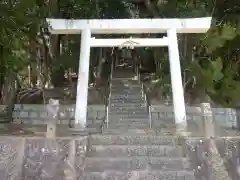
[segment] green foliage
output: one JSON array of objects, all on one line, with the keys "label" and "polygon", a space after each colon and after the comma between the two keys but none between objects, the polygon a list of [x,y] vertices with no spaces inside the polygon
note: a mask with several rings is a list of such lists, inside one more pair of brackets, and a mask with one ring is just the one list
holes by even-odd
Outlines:
[{"label": "green foliage", "polygon": [[[239,44],[240,40],[239,5],[239,1],[213,4],[214,1],[173,0],[162,4],[157,7],[161,17],[180,17],[185,18],[205,16],[211,16],[214,11],[214,18],[218,24],[206,33],[200,41],[198,35],[188,40],[194,42],[192,46],[199,46],[196,53],[196,57],[193,59],[185,57],[181,57],[184,77],[191,86],[187,86],[187,91],[193,91],[197,94],[205,94],[210,95],[215,102],[229,106],[240,100],[238,93],[240,90],[240,79],[239,75],[240,65],[240,55]],[[39,0],[14,0],[10,1],[2,0],[0,3],[0,63],[2,72],[14,72],[18,73],[26,68],[30,62],[30,42],[36,38],[40,28],[45,24],[44,17],[53,17],[73,19],[98,18],[131,18],[148,17],[150,13],[144,6],[144,8],[136,3],[132,3],[126,0],[117,1],[107,0],[96,0],[92,1],[76,0],[41,1]],[[51,63],[53,72],[63,68],[70,68],[77,67],[79,58],[79,36],[66,40],[62,40],[63,46],[62,54]],[[157,50],[153,50],[155,62],[157,66],[155,77],[158,81],[155,85],[161,92],[170,93],[169,83],[170,79],[168,57],[166,52]],[[58,2],[52,7],[48,4]]]},{"label": "green foliage", "polygon": [[207,48],[207,53],[211,54],[212,53],[219,48],[220,48],[224,47],[225,43],[230,40],[233,40],[237,35],[236,28],[232,26],[230,25],[232,24],[224,24],[223,27],[215,28],[211,29],[206,35],[203,41],[202,41],[204,46],[205,45]]},{"label": "green foliage", "polygon": [[[199,67],[202,69],[202,74],[199,76],[198,81],[205,82],[206,91],[215,102],[227,106],[231,106],[238,103],[240,99],[239,93],[240,89],[240,84],[239,82],[240,78],[238,73],[240,68],[239,63],[240,58],[239,53],[239,35],[240,31],[239,26],[239,21],[235,21],[234,17],[232,13],[226,13],[223,15],[219,13],[220,9],[219,7],[218,12],[216,18],[218,23],[216,27],[212,28],[201,41],[202,45],[202,49],[206,50],[204,54],[200,54],[208,60],[203,63],[205,64]],[[231,10],[234,6],[229,9]]]},{"label": "green foliage", "polygon": [[41,12],[39,7],[34,0],[26,0],[22,1],[14,0],[12,1],[2,1],[0,5],[0,35],[1,33],[0,40],[0,44],[3,48],[1,56],[3,59],[1,60],[3,64],[2,65],[8,70],[5,72],[12,71],[20,71],[28,63],[29,57],[29,38],[36,34],[43,20],[42,18],[38,16]]}]

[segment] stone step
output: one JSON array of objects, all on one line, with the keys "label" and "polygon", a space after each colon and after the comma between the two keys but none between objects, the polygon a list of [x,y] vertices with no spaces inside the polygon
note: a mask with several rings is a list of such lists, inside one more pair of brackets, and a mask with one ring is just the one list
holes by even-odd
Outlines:
[{"label": "stone step", "polygon": [[109,127],[107,128],[109,129],[104,129],[106,133],[107,132],[114,131],[115,133],[120,134],[126,131],[138,129],[148,129],[149,127],[149,123],[147,122],[131,123],[114,123],[110,121],[108,124],[108,126],[106,125],[106,121],[104,125],[103,122],[91,124],[87,124],[86,128],[90,129],[90,132],[101,132],[101,129],[102,125]]},{"label": "stone step", "polygon": [[113,130],[114,129],[118,130],[119,131],[121,129],[147,129],[149,126],[149,124],[145,123],[146,124],[141,123],[135,124],[131,123],[133,124],[118,124],[120,123],[116,124],[110,123],[108,126],[108,128]]},{"label": "stone step", "polygon": [[137,89],[138,88],[143,89],[143,86],[140,84],[136,84],[132,83],[134,84],[129,83],[131,84],[124,83],[126,84],[116,83],[112,83],[111,88],[114,89],[122,88],[129,89]]},{"label": "stone step", "polygon": [[137,115],[135,116],[140,116],[140,115],[144,116],[148,116],[149,115],[146,109],[144,110],[146,111],[137,111],[131,110],[125,111],[127,110],[123,111],[115,111],[117,110],[113,111],[112,112],[112,108],[109,112],[109,115],[114,115],[112,116],[116,115],[117,117],[117,115],[122,116],[120,115],[124,116],[128,116],[126,115],[132,116]]},{"label": "stone step", "polygon": [[113,116],[132,116],[130,117],[135,116],[142,116],[147,117],[149,116],[149,112],[148,114],[146,107],[145,110],[139,111],[141,110],[136,109],[132,109],[121,111],[120,109],[116,108],[110,108],[109,111],[109,117],[110,115]]},{"label": "stone step", "polygon": [[[149,126],[149,120],[133,120],[135,121],[127,120],[113,120],[109,119],[109,128],[112,127],[112,128],[121,127],[131,127],[140,126],[138,127],[146,125]],[[87,122],[87,126],[92,126],[96,125],[97,126],[101,126],[103,122],[104,121],[93,121],[91,122]]]},{"label": "stone step", "polygon": [[143,94],[142,90],[141,89],[135,90],[129,90],[123,89],[119,89],[117,90],[111,90],[111,94],[113,95],[114,93],[115,96],[119,95],[128,96],[132,96],[136,95],[139,96]]},{"label": "stone step", "polygon": [[99,172],[85,173],[83,179],[86,180],[195,180],[194,172],[192,171],[181,170],[177,171],[161,171],[157,170],[159,171],[130,171],[126,172],[118,171],[109,171]]},{"label": "stone step", "polygon": [[110,100],[144,100],[145,102],[145,98],[140,95],[135,95],[133,96],[128,96],[130,97],[126,96],[112,96],[111,95]]},{"label": "stone step", "polygon": [[[137,119],[133,118],[129,119],[113,119],[109,118],[109,124],[116,125],[123,125],[134,124],[132,125],[137,124],[135,125],[140,124],[149,124],[149,119]],[[103,120],[88,120],[87,123],[87,125],[98,125],[102,124]],[[167,127],[175,127],[175,124],[167,124]],[[164,128],[166,124],[162,124],[160,125],[157,126],[163,126]]]},{"label": "stone step", "polygon": [[125,113],[131,112],[135,112],[136,113],[140,112],[144,112],[148,113],[148,109],[145,107],[131,108],[126,108],[122,107],[120,108],[116,108],[112,107],[111,110],[112,113],[116,112],[120,112],[124,113],[127,112]]},{"label": "stone step", "polygon": [[[122,136],[120,135],[129,136],[176,136],[178,135],[179,137],[179,133],[177,131],[176,133],[176,128],[169,129],[169,128],[154,129],[149,127],[147,128],[135,129],[137,128],[113,128],[111,129],[106,127],[105,125],[104,131],[101,133],[104,135],[115,135]],[[189,135],[189,132],[186,132],[185,134],[186,136]]]},{"label": "stone step", "polygon": [[[135,118],[124,119],[120,120],[122,118],[111,118],[111,114],[119,114],[117,115],[126,114],[130,114],[132,113],[131,110],[121,110],[115,109],[117,110],[111,110],[109,114],[109,121],[115,123],[127,123],[131,122],[132,123],[136,123],[144,121],[145,122],[149,122],[149,118],[145,119],[141,119]],[[175,127],[175,122],[173,120],[165,121],[160,121],[156,119],[152,118],[152,127]],[[88,119],[87,122],[87,124],[99,124],[103,122],[103,119]],[[135,112],[137,115],[138,113],[142,114],[145,109],[144,110]],[[72,123],[74,123],[74,120],[72,120]],[[67,124],[69,123],[67,120]],[[147,113],[146,111],[145,113]]]},{"label": "stone step", "polygon": [[168,157],[183,157],[183,151],[182,147],[178,145],[174,146],[168,145],[150,145],[146,146],[142,145],[106,145],[104,146],[100,145],[96,145],[91,147],[89,152],[87,154],[88,157],[115,157],[122,157],[141,156],[161,157],[165,156]]},{"label": "stone step", "polygon": [[109,99],[110,104],[113,105],[124,106],[126,104],[138,105],[141,104],[146,104],[146,101],[142,99],[138,99],[134,100],[130,99],[126,100],[122,100],[120,99],[118,100],[114,99],[116,100]]},{"label": "stone step", "polygon": [[134,108],[145,107],[148,105],[145,103],[136,104],[132,103],[126,103],[122,104],[124,103],[121,103],[117,104],[111,104],[110,107],[120,108],[125,107],[126,108],[131,107]]},{"label": "stone step", "polygon": [[133,83],[124,83],[126,84],[120,83],[118,83],[114,82],[116,83],[112,83],[111,88],[113,89],[122,88],[129,89],[142,88],[142,85]]},{"label": "stone step", "polygon": [[123,79],[125,80],[117,79],[112,79],[111,83],[113,84],[111,85],[117,85],[115,86],[119,85],[123,85],[122,86],[124,85],[129,86],[127,85],[131,86],[132,85],[136,85],[141,86],[141,82],[140,84],[138,80],[137,80]]},{"label": "stone step", "polygon": [[131,119],[138,119],[142,120],[140,119],[146,120],[144,119],[148,120],[149,119],[149,115],[146,113],[142,114],[109,114],[109,119],[118,120],[127,120],[131,121]]},{"label": "stone step", "polygon": [[144,90],[143,89],[141,86],[132,86],[128,87],[124,86],[111,86],[110,90],[112,91],[110,92],[121,92],[119,93],[124,92],[138,92],[136,91],[140,92]]},{"label": "stone step", "polygon": [[114,76],[112,79],[112,83],[128,83],[135,84],[139,84],[139,81],[138,80],[128,79],[114,79]]},{"label": "stone step", "polygon": [[130,117],[131,116],[124,116],[126,117],[122,116],[115,116],[111,115],[111,117],[109,114],[109,121],[113,122],[114,123],[124,123],[122,124],[132,123],[147,122],[149,122],[149,117],[141,118],[136,117],[136,119],[134,116]]},{"label": "stone step", "polygon": [[144,104],[147,102],[143,99],[139,99],[141,98],[137,99],[109,99],[110,104],[112,104],[116,105],[114,104],[123,105],[126,103],[127,104],[131,104],[129,103],[133,104],[137,104],[136,105],[140,104]]},{"label": "stone step", "polygon": [[140,112],[135,114],[127,112],[125,113],[120,112],[122,111],[118,112],[114,113],[115,112],[110,111],[108,115],[109,120],[111,120],[115,122],[120,122],[118,121],[127,122],[133,122],[131,123],[137,122],[148,121],[149,119],[149,114],[146,112]]},{"label": "stone step", "polygon": [[131,92],[129,93],[134,92],[139,92],[139,93],[144,90],[140,87],[111,87],[111,90],[110,88],[111,92],[115,93],[114,92],[116,93],[117,92],[121,93],[126,92]]},{"label": "stone step", "polygon": [[147,112],[146,108],[142,110],[143,111],[136,109],[138,110],[136,110],[132,108],[130,110],[130,108],[127,110],[123,109],[123,110],[120,108],[112,108],[110,109],[109,110],[109,115],[108,113],[109,117],[111,115],[129,115],[127,114],[132,115],[149,115],[148,110]]},{"label": "stone step", "polygon": [[135,111],[136,110],[144,109],[145,112],[148,107],[146,104],[136,104],[138,105],[132,104],[133,105],[128,104],[127,106],[116,104],[117,105],[113,104],[110,104],[109,109],[109,113],[111,110],[115,111],[119,110],[119,111],[128,109],[129,110]]},{"label": "stone step", "polygon": [[119,90],[119,92],[115,92],[111,91],[111,95],[113,95],[110,97],[115,99],[118,98],[142,98],[143,93],[140,91],[125,91]]},{"label": "stone step", "polygon": [[122,102],[111,102],[110,100],[110,106],[113,107],[124,107],[126,104],[126,107],[133,107],[138,108],[144,106],[145,106],[148,104],[144,101],[140,101],[136,103],[134,101]]},{"label": "stone step", "polygon": [[[94,145],[177,145],[179,141],[178,137],[176,136],[158,136],[148,135],[147,132],[148,134],[147,130],[135,130],[134,129],[133,133],[138,133],[138,132],[142,135],[128,135],[130,136],[124,135],[93,135],[89,137],[89,140],[91,140],[91,144]],[[144,131],[147,133],[145,135],[141,134],[142,133],[144,133]]]},{"label": "stone step", "polygon": [[[140,123],[149,122],[149,118],[145,119],[135,118],[123,119],[125,118],[119,119],[113,119],[109,118],[109,121],[110,119],[112,123],[124,123],[122,124],[127,123]],[[111,117],[110,115],[109,117]]]},{"label": "stone step", "polygon": [[149,122],[149,119],[113,119],[109,118],[109,124],[113,124],[112,125],[116,124],[123,125],[134,124],[138,125],[136,124],[149,124],[150,120]]},{"label": "stone step", "polygon": [[125,92],[139,92],[143,91],[142,87],[138,86],[140,87],[128,87],[121,86],[117,87],[111,87],[111,92],[120,92],[118,93]]},{"label": "stone step", "polygon": [[136,128],[138,129],[131,127],[133,128],[119,127],[117,128],[105,128],[102,134],[105,135],[120,135],[118,136],[123,135],[127,136],[138,135],[140,136],[145,135],[155,135],[155,131],[151,130],[152,131],[149,131],[149,127],[141,128]]},{"label": "stone step", "polygon": [[148,106],[146,105],[130,105],[123,107],[125,106],[121,105],[110,104],[109,108],[109,112],[127,112],[131,111],[133,112],[137,112],[141,111],[148,112]]},{"label": "stone step", "polygon": [[125,105],[123,104],[127,103],[142,104],[146,103],[145,100],[139,99],[132,100],[134,99],[122,100],[123,99],[114,100],[110,99],[110,104],[116,104],[114,105],[118,104],[121,105],[121,104]]},{"label": "stone step", "polygon": [[112,85],[121,86],[125,86],[123,85],[127,86],[136,85],[137,86],[141,86],[141,84],[136,80],[123,80],[115,79],[114,81],[114,79],[110,82],[112,82]]},{"label": "stone step", "polygon": [[135,122],[149,121],[150,119],[148,115],[146,114],[147,115],[141,114],[143,115],[139,114],[141,115],[134,114],[136,115],[132,114],[134,115],[129,114],[131,115],[125,114],[127,115],[121,114],[115,115],[111,114],[110,113],[108,117],[109,119],[110,120],[114,122],[118,122],[121,121],[130,122],[134,123]]},{"label": "stone step", "polygon": [[112,88],[111,93],[112,94],[119,95],[117,94],[122,95],[127,95],[125,96],[130,95],[128,96],[135,95],[142,95],[142,90],[140,89],[133,90],[129,89],[130,90],[122,88],[120,89],[121,88],[114,90]]},{"label": "stone step", "polygon": [[90,134],[98,134],[102,133],[102,131],[100,127],[95,127],[97,126],[91,127],[92,126],[88,127],[83,130],[78,128],[73,128],[75,127],[67,129],[67,130],[68,131],[64,130],[64,136],[88,136]]},{"label": "stone step", "polygon": [[142,94],[143,90],[140,88],[131,89],[121,88],[115,88],[117,89],[112,89],[110,90],[112,94],[126,94],[133,95],[134,93],[138,94]]},{"label": "stone step", "polygon": [[109,115],[112,114],[112,115],[116,114],[114,115],[129,114],[149,114],[146,108],[142,110],[127,109],[129,110],[114,109],[109,110]]},{"label": "stone step", "polygon": [[[113,77],[115,78],[121,78],[121,77],[126,79],[133,80],[129,78],[134,78],[132,77],[136,76],[136,73],[133,72],[133,69],[131,66],[132,69],[128,69],[130,68],[125,66],[124,69],[122,66],[120,70],[118,66],[113,72]],[[116,79],[118,80],[120,79]]]},{"label": "stone step", "polygon": [[176,127],[176,125],[174,121],[171,121],[167,122],[161,121],[154,119],[152,119],[152,127]]},{"label": "stone step", "polygon": [[109,109],[110,111],[108,112],[112,111],[110,112],[127,112],[131,111],[140,112],[144,111],[144,113],[147,109],[146,106],[142,107],[133,107],[135,106],[131,107],[123,107],[125,106],[121,107],[116,107],[118,106],[114,107],[114,106]]},{"label": "stone step", "polygon": [[[134,79],[114,79],[113,77],[112,81],[113,83],[116,82],[126,83],[130,83],[135,84],[133,83],[138,84],[139,84],[139,81]],[[124,73],[125,75],[126,71],[124,68],[124,72],[121,73]],[[114,73],[113,72],[113,74],[114,74]]]},{"label": "stone step", "polygon": [[145,97],[141,96],[143,95],[139,95],[133,94],[135,95],[127,96],[123,95],[121,96],[118,94],[112,94],[110,98],[108,99],[111,100],[133,100],[134,101],[141,100],[145,101]]},{"label": "stone step", "polygon": [[142,98],[142,93],[138,91],[139,92],[126,92],[122,91],[120,92],[111,92],[111,98],[116,98],[114,99],[119,98]]},{"label": "stone step", "polygon": [[87,125],[90,124],[88,125],[95,124],[100,124],[104,121],[101,119],[101,120],[95,119],[97,120],[87,120]]},{"label": "stone step", "polygon": [[89,128],[95,128],[100,129],[103,123],[104,122],[97,122],[93,123],[90,124],[89,122],[86,126]]},{"label": "stone step", "polygon": [[85,161],[85,167],[84,171],[87,172],[103,172],[107,170],[125,171],[144,170],[168,170],[191,170],[191,165],[189,159],[190,158],[176,157],[178,158],[168,157],[131,157],[109,158],[103,157],[104,158],[98,157],[88,157]]},{"label": "stone step", "polygon": [[[141,124],[144,123],[148,124],[149,122],[149,118],[145,119],[133,118],[118,118],[112,119],[110,115],[109,118],[109,123],[116,124],[139,124],[137,123]],[[99,120],[95,119],[97,120],[87,120],[87,125],[101,124],[104,120]]]},{"label": "stone step", "polygon": [[125,89],[134,89],[141,88],[142,90],[142,85],[138,84],[131,84],[131,83],[129,84],[125,83],[127,84],[116,83],[112,83],[111,88],[114,89],[122,88]]}]

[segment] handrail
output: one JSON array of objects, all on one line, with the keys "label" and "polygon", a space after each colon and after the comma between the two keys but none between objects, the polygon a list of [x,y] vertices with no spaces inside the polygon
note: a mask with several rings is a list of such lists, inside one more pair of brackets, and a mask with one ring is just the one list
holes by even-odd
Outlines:
[{"label": "handrail", "polygon": [[107,116],[106,123],[108,129],[109,119],[109,107],[111,95],[112,82],[113,70],[114,64],[113,60],[114,62],[114,58],[112,55],[111,66],[110,74],[109,83],[109,92],[108,99],[107,104],[108,102],[107,107],[108,107],[107,110],[108,110],[107,112]]},{"label": "handrail", "polygon": [[138,82],[140,82],[140,73],[138,65],[137,66],[135,70],[136,71],[135,74],[136,72]]},{"label": "handrail", "polygon": [[147,106],[147,110],[149,114],[149,127],[151,130],[152,126],[152,118],[151,109],[151,105],[148,100],[147,97],[143,83],[141,83],[141,79],[139,78],[141,78],[139,69],[139,65],[138,64],[136,68],[137,72],[138,80],[141,84],[142,86],[142,90],[141,94],[142,92],[142,98],[143,96]]},{"label": "handrail", "polygon": [[152,110],[151,105],[151,104],[148,99],[147,96],[146,92],[145,91],[144,85],[142,83],[144,93],[144,97],[147,104],[147,110],[149,114],[149,127],[151,130],[152,126],[152,115],[151,108]]},{"label": "handrail", "polygon": [[113,62],[114,59],[112,55],[111,58],[112,56],[110,67],[110,75],[108,79],[107,89],[105,99],[105,103],[106,111],[105,109],[106,117],[102,123],[102,127],[101,128],[103,134],[104,125],[106,124],[107,129],[108,128],[109,120],[109,108],[111,93],[112,82],[113,66],[114,65]]},{"label": "handrail", "polygon": [[149,118],[149,127],[151,130],[152,126],[152,117],[151,106],[152,105],[148,104],[148,108]]}]

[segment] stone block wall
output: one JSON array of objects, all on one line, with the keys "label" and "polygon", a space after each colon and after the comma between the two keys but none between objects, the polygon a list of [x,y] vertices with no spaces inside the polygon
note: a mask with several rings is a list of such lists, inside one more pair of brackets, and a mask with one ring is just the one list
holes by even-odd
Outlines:
[{"label": "stone block wall", "polygon": [[[45,105],[29,104],[15,104],[13,116],[16,123],[33,124],[37,125],[41,124],[45,124],[48,120],[48,113]],[[213,113],[215,122],[224,127],[237,127],[237,114],[235,109],[227,108],[212,108]],[[173,110],[173,106],[163,105],[152,105],[150,108],[152,121],[157,121],[161,119],[173,119],[174,115]],[[60,107],[58,124],[68,124],[74,119],[75,103],[71,105],[61,105]],[[104,119],[106,116],[105,105],[88,105],[88,113],[87,115],[88,119],[93,120]],[[195,106],[187,106],[186,108],[187,116],[187,120],[199,121],[202,117],[200,105],[199,107]],[[0,107],[1,110],[1,104]]]},{"label": "stone block wall", "polygon": [[[13,115],[14,120],[16,123],[31,124],[37,125],[46,124],[49,118],[48,114],[47,107],[46,105],[38,104],[15,104]],[[75,108],[75,104],[71,104],[73,105],[61,105],[60,108],[58,116],[58,124],[69,124],[70,121],[74,119]],[[88,113],[87,115],[88,119],[94,120],[99,119],[104,119],[105,117],[105,106],[103,105],[89,105],[88,108]]]},{"label": "stone block wall", "polygon": [[[229,127],[229,128],[233,127],[237,127],[237,113],[235,109],[227,108],[212,108],[212,110],[215,122],[219,125],[225,127]],[[173,106],[161,105],[152,105],[150,111],[151,109],[151,113],[152,121],[156,121],[164,119],[169,120],[167,119],[171,120],[175,117],[174,116]],[[200,121],[202,117],[201,108],[196,106],[197,107],[192,106],[188,106],[186,107],[187,119],[189,121]]]}]

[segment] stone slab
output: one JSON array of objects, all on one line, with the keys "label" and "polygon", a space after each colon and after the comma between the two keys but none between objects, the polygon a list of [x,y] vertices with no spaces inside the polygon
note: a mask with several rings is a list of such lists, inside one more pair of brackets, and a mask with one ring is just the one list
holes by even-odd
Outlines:
[{"label": "stone slab", "polygon": [[27,138],[11,137],[0,137],[0,175],[1,179],[8,180],[12,179],[17,180],[50,179],[63,179],[67,180],[72,179],[76,179],[82,175],[83,165],[85,158],[87,141],[85,137],[71,138],[73,137],[66,138],[48,139],[44,138],[32,137]]}]

